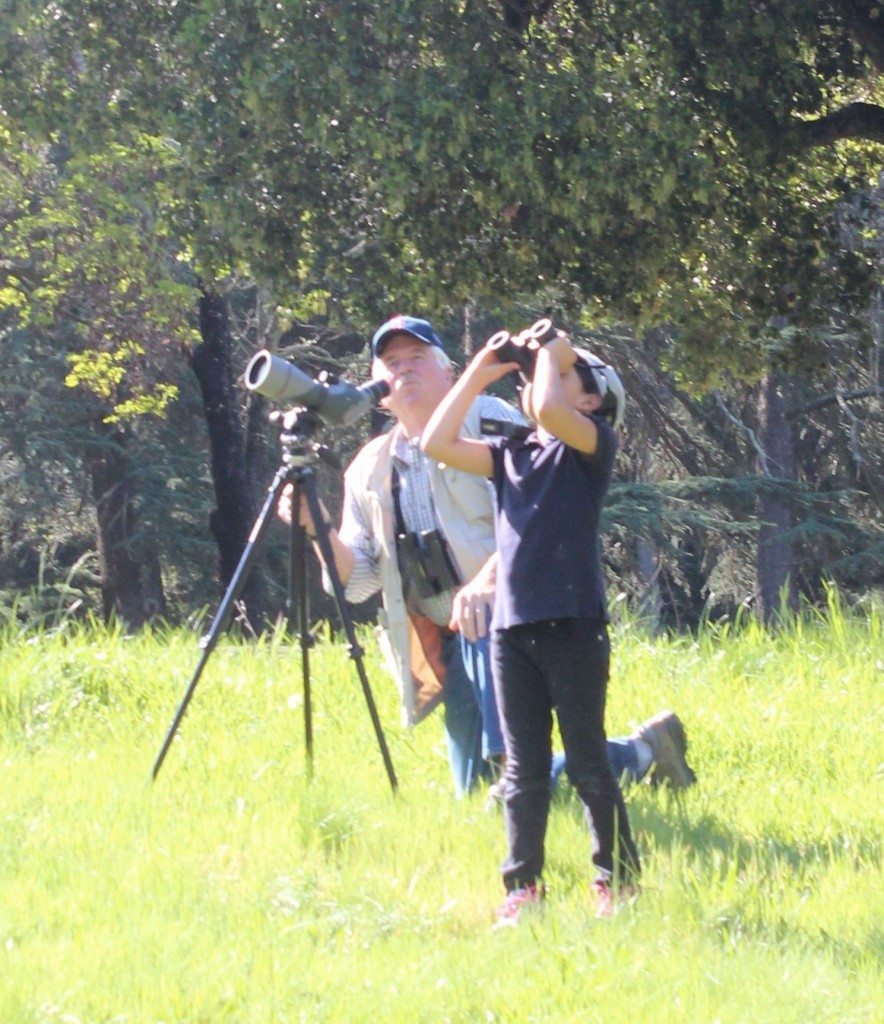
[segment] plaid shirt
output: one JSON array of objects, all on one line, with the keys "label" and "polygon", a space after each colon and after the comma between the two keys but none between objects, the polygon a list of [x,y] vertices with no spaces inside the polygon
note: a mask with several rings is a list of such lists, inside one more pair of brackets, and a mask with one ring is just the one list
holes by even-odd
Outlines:
[{"label": "plaid shirt", "polygon": [[[406,530],[417,532],[439,528],[427,470],[429,460],[420,449],[418,439],[407,439],[400,431],[394,442],[393,459],[400,476],[400,505]],[[347,601],[358,603],[366,600],[379,590],[381,585],[378,559],[378,545],[357,501],[350,494],[347,514],[358,527],[354,536],[341,537],[354,553],[354,565],[345,589]],[[409,599],[409,606],[441,625],[447,625],[450,619],[455,588],[425,600]],[[489,414],[498,420],[506,420],[516,423],[525,423],[524,418],[517,409],[497,400],[489,409]],[[493,502],[493,496],[489,485],[489,502]],[[482,403],[485,395],[477,400]]]},{"label": "plaid shirt", "polygon": [[[427,471],[428,458],[420,449],[419,438],[409,439],[400,436],[396,441],[393,458],[400,480],[399,500],[405,529],[412,534],[439,528],[431,491],[429,475]],[[414,611],[429,618],[438,625],[447,626],[450,619],[453,599],[457,587],[424,599],[410,592],[404,579],[406,603]]]}]

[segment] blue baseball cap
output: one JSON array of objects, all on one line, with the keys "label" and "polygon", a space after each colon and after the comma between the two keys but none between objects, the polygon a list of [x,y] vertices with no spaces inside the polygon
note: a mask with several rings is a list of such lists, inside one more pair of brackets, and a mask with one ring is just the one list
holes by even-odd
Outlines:
[{"label": "blue baseball cap", "polygon": [[429,321],[409,316],[398,315],[385,322],[375,333],[371,342],[371,352],[373,357],[379,357],[382,353],[386,343],[390,338],[398,334],[404,334],[409,335],[429,345],[444,349],[443,343],[437,335]]}]

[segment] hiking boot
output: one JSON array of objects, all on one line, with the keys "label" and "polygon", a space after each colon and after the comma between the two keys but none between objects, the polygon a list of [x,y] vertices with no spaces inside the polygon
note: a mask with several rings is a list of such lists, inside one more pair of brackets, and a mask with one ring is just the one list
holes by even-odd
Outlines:
[{"label": "hiking boot", "polygon": [[596,903],[596,918],[611,918],[623,906],[633,902],[638,894],[638,887],[633,884],[624,884],[615,889],[611,882],[604,879],[597,879],[589,886]]},{"label": "hiking boot", "polygon": [[663,711],[638,727],[633,737],[648,743],[652,750],[654,762],[649,776],[653,785],[667,783],[674,789],[686,788],[696,783],[696,775],[686,761],[687,740],[684,728],[678,716],[670,711]]},{"label": "hiking boot", "polygon": [[497,913],[496,921],[493,927],[495,931],[501,928],[517,926],[520,922],[523,911],[537,909],[543,901],[543,891],[541,886],[533,885],[514,889],[508,892],[505,900]]}]

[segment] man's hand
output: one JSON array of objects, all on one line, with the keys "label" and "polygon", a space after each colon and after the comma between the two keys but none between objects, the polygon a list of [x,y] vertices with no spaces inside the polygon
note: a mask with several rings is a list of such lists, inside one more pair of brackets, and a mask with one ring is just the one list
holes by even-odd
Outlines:
[{"label": "man's hand", "polygon": [[[291,525],[293,485],[289,484],[284,488],[277,506],[277,515],[287,525]],[[314,524],[305,495],[301,492],[299,510],[299,523],[311,539],[315,536]],[[325,508],[321,505],[322,512],[327,515]]]},{"label": "man's hand", "polygon": [[496,585],[497,553],[494,553],[474,577],[455,594],[449,628],[460,631],[464,638],[473,642],[487,634],[494,600]]},{"label": "man's hand", "polygon": [[277,505],[277,516],[287,525],[291,525],[292,513],[292,502],[293,486],[289,483],[284,489]]}]

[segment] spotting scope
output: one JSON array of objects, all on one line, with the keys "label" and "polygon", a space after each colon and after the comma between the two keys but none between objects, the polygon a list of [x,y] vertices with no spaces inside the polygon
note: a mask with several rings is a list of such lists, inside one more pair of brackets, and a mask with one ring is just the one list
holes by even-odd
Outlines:
[{"label": "spotting scope", "polygon": [[389,384],[384,381],[374,381],[358,386],[342,381],[331,382],[312,378],[290,362],[263,348],[252,357],[245,371],[245,384],[248,389],[257,392],[277,404],[293,404],[312,410],[328,424],[351,426],[390,392]]}]

